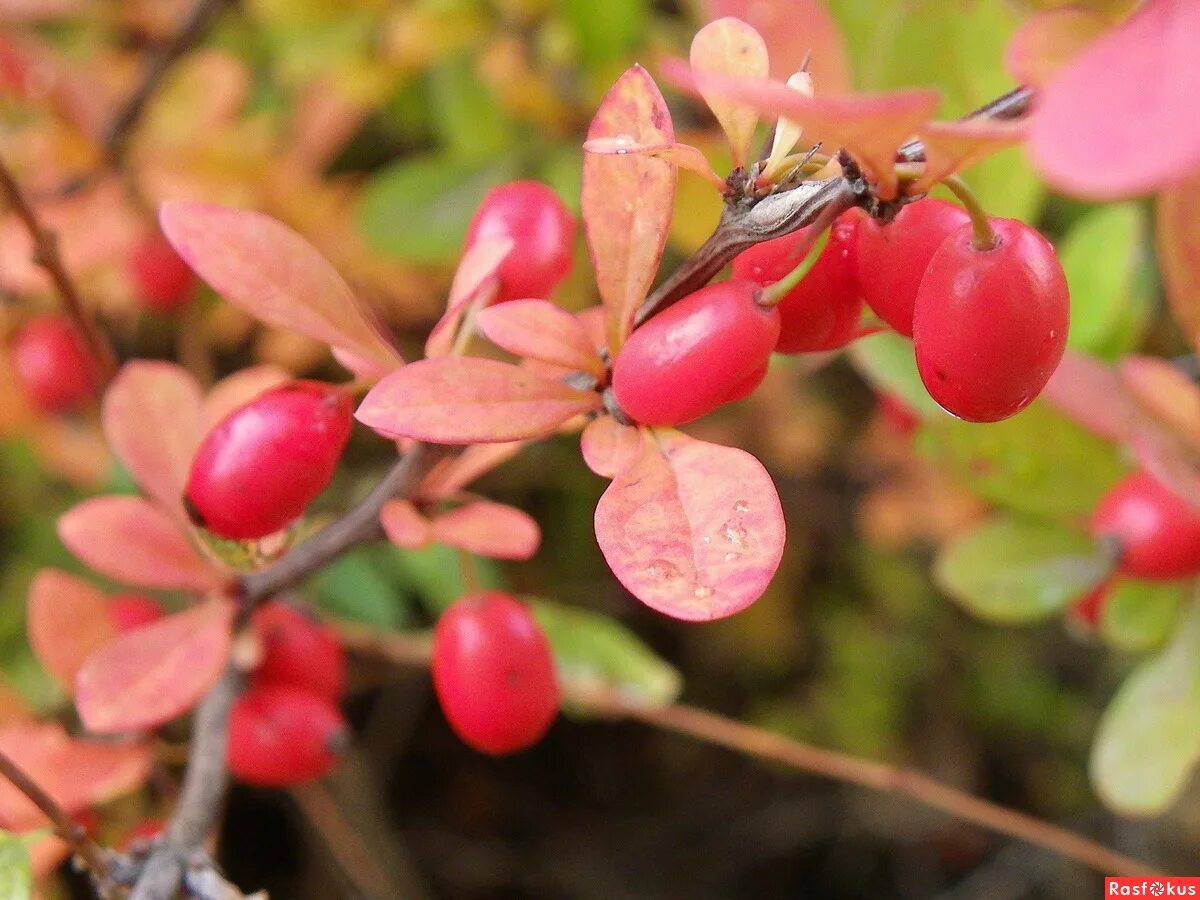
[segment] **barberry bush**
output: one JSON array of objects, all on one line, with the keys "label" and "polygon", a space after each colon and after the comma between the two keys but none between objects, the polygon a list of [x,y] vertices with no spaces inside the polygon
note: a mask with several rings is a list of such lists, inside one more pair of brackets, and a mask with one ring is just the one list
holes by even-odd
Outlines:
[{"label": "barberry bush", "polygon": [[[647,2],[344,3],[0,1],[0,287],[4,292],[0,463],[6,499],[0,659],[0,879],[11,898],[63,892],[153,900],[274,896],[583,896],[605,872],[604,896],[781,896],[932,896],[997,883],[1007,895],[1084,896],[1103,874],[1153,875],[1195,864],[1194,771],[1200,760],[1200,344],[1199,5],[1190,0],[928,3],[707,0],[669,11]],[[841,790],[731,764],[729,751],[831,779]],[[281,817],[320,853],[273,844]],[[669,746],[645,740],[646,727],[675,734]]]}]

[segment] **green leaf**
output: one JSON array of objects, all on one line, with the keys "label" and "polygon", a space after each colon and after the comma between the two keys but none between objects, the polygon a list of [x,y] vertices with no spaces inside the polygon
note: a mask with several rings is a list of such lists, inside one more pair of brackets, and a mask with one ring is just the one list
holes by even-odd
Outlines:
[{"label": "green leaf", "polygon": [[408,600],[393,573],[389,573],[378,561],[377,548],[364,548],[343,555],[325,568],[313,578],[312,585],[317,602],[334,614],[355,621],[386,628],[400,628],[409,620]]},{"label": "green leaf", "polygon": [[1076,531],[1049,524],[1008,518],[998,518],[987,522],[972,532],[943,547],[935,563],[934,576],[940,587],[970,612],[986,620],[1010,624],[1034,622],[1058,614],[1106,575],[1109,565],[1101,549],[1088,537]]},{"label": "green leaf", "polygon": [[0,832],[0,900],[28,900],[32,897],[33,887],[32,867],[29,852],[29,844],[33,839],[43,836],[46,832],[39,832],[29,835],[22,835]]},{"label": "green leaf", "polygon": [[949,416],[930,397],[921,380],[915,361],[912,341],[892,331],[885,331],[854,341],[849,350],[850,359],[861,375],[878,391],[894,394],[904,401],[907,406],[923,418],[945,420]]},{"label": "green leaf", "polygon": [[[428,611],[434,615],[439,615],[452,603],[467,593],[458,551],[444,545],[436,544],[421,550],[404,550],[390,547],[392,559],[406,586],[415,593]],[[471,564],[480,589],[503,588],[503,579],[496,562],[480,557],[471,557]]]},{"label": "green leaf", "polygon": [[618,691],[624,698],[642,705],[654,706],[670,704],[678,697],[682,684],[679,672],[657,656],[633,633],[620,623],[604,615],[531,597],[533,613],[553,646],[560,677],[568,694],[573,689],[587,691],[602,688]]},{"label": "green leaf", "polygon": [[1177,621],[1188,589],[1184,582],[1154,582],[1138,580],[1121,580],[1113,588],[1104,602],[1100,616],[1099,626],[1100,634],[1107,643],[1117,648],[1131,652],[1144,652],[1159,647],[1166,641]]},{"label": "green leaf", "polygon": [[946,417],[922,431],[921,444],[937,465],[992,502],[1032,516],[1062,521],[1084,520],[1110,486],[1126,471],[1117,448],[1072,422],[1043,403],[1036,403],[1006,421],[984,425],[972,424]]},{"label": "green leaf", "polygon": [[592,66],[627,57],[646,32],[649,7],[647,0],[606,0],[602,4],[590,0],[563,0],[560,9],[574,32],[585,65]]},{"label": "green leaf", "polygon": [[1136,289],[1145,283],[1137,276],[1144,257],[1146,223],[1142,207],[1132,203],[1106,205],[1088,213],[1073,226],[1062,243],[1059,256],[1067,276],[1071,295],[1071,324],[1068,342],[1070,347],[1096,353],[1110,346],[1118,330],[1127,331],[1123,341],[1127,346],[1136,341],[1147,314],[1149,298]]},{"label": "green leaf", "polygon": [[496,114],[497,101],[492,92],[476,75],[472,56],[463,56],[444,63],[431,71],[428,76],[429,104],[436,113],[431,123],[450,155],[465,161],[484,161],[501,155],[513,145],[514,137],[509,120]]},{"label": "green leaf", "polygon": [[1105,804],[1124,815],[1154,815],[1164,812],[1180,794],[1200,758],[1200,603],[1193,603],[1171,642],[1161,654],[1142,664],[1126,679],[1101,719],[1091,753],[1090,770],[1093,785]]},{"label": "green leaf", "polygon": [[512,159],[504,158],[484,164],[444,158],[443,156],[406,158],[380,171],[366,184],[357,213],[359,228],[366,240],[379,251],[412,262],[427,264],[452,263],[461,249],[470,220],[488,189],[517,176],[516,165]]}]

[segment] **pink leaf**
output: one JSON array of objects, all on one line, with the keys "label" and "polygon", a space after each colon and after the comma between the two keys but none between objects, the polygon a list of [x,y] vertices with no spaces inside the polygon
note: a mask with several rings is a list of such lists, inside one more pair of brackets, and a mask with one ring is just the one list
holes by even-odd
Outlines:
[{"label": "pink leaf", "polygon": [[218,680],[229,658],[234,605],[224,599],[208,601],[126,634],[91,656],[79,672],[76,682],[76,704],[83,725],[96,734],[131,732],[153,728],[173,719],[190,709]]},{"label": "pink leaf", "polygon": [[456,457],[444,461],[434,469],[422,484],[422,495],[432,498],[442,498],[452,495],[491,470],[516,456],[524,445],[522,441],[515,442],[480,444],[468,447]]},{"label": "pink leaf", "polygon": [[1044,85],[1061,69],[1090,43],[1110,27],[1110,23],[1100,13],[1078,6],[1068,6],[1041,11],[1030,17],[1019,27],[1010,40],[1005,53],[1005,67],[1017,82],[1040,87]]},{"label": "pink leaf", "polygon": [[365,381],[372,382],[377,381],[394,369],[394,365],[390,366],[339,347],[332,347],[331,352],[335,360],[354,376]]},{"label": "pink leaf", "polygon": [[380,513],[380,521],[389,541],[403,549],[418,550],[430,544],[430,521],[420,513],[410,501],[392,500],[383,506]]},{"label": "pink leaf", "polygon": [[617,474],[598,504],[594,518],[597,539],[608,564],[626,589],[658,612],[680,619],[699,621],[726,617],[743,609],[762,596],[782,558],[785,530],[781,507],[769,475],[754,457],[740,450],[698,441],[667,428],[644,433],[641,457]]},{"label": "pink leaf", "polygon": [[124,365],[105,393],[102,408],[103,429],[107,442],[138,484],[152,497],[177,516],[180,522],[186,521],[181,501],[193,455],[202,437],[201,392],[196,380],[187,371],[172,363],[136,359]]},{"label": "pink leaf", "polygon": [[628,136],[594,138],[584,142],[583,148],[586,153],[623,156],[628,155],[645,155],[652,156],[699,175],[711,183],[714,187],[723,192],[727,187],[725,180],[715,172],[702,152],[692,145],[680,143],[641,145],[633,144]]},{"label": "pink leaf", "polygon": [[602,477],[612,478],[638,459],[641,453],[641,434],[638,428],[621,424],[610,416],[601,416],[588,423],[581,436],[581,450],[585,463],[596,474]]},{"label": "pink leaf", "polygon": [[540,528],[533,518],[521,510],[507,505],[483,501],[466,504],[435,518],[432,523],[431,535],[434,541],[483,556],[500,559],[527,560],[535,554],[541,542]]},{"label": "pink leaf", "polygon": [[[600,295],[608,311],[609,346],[615,354],[631,330],[634,313],[647,294],[658,267],[666,241],[672,213],[677,172],[673,165],[653,157],[584,153],[581,202],[587,240]],[[626,70],[606,95],[588,129],[587,140],[625,137],[634,145],[673,145],[674,131],[669,110],[651,76],[639,65]]]},{"label": "pink leaf", "polygon": [[164,233],[187,263],[230,303],[268,324],[287,328],[391,368],[403,364],[398,352],[383,337],[375,322],[359,305],[350,288],[314,246],[286,225],[261,213],[201,203],[174,201],[162,204],[159,217]]},{"label": "pink leaf", "polygon": [[27,628],[30,645],[39,662],[68,695],[73,691],[76,673],[90,655],[116,638],[117,630],[111,617],[105,597],[92,585],[57,569],[44,569],[38,572],[30,586],[27,605]]},{"label": "pink leaf", "polygon": [[809,97],[780,81],[741,79],[696,71],[681,61],[668,59],[661,64],[666,77],[679,88],[693,93],[718,94],[756,108],[762,113],[786,118],[804,127],[806,140],[823,140],[830,149],[841,146],[848,150],[878,183],[878,193],[886,199],[894,195],[897,181],[893,168],[896,149],[928,119],[938,103],[938,94],[931,90],[913,90],[880,94],[820,95]]},{"label": "pink leaf", "polygon": [[209,430],[236,409],[246,404],[272,388],[291,380],[292,376],[283,368],[268,363],[241,369],[219,381],[209,392],[204,401],[203,415],[205,431]]},{"label": "pink leaf", "polygon": [[217,568],[199,556],[168,515],[156,506],[141,498],[125,496],[101,496],[83,502],[62,515],[58,522],[58,534],[63,543],[76,557],[107,577],[129,584],[144,587],[207,591],[220,585],[223,577]]},{"label": "pink leaf", "polygon": [[[71,739],[59,723],[27,722],[0,728],[0,752],[10,758],[71,815],[91,805],[104,803],[132,790],[147,780],[154,759],[153,748],[147,743],[101,743]],[[6,780],[0,779],[0,826],[10,831],[23,831],[47,824],[47,818],[23,794]]]},{"label": "pink leaf", "polygon": [[1129,355],[1120,362],[1118,369],[1121,380],[1134,400],[1158,422],[1165,425],[1194,449],[1200,452],[1200,389],[1190,377],[1169,361],[1158,357]]},{"label": "pink leaf", "polygon": [[914,193],[926,192],[943,180],[1023,140],[1027,132],[1027,123],[976,119],[944,122],[929,122],[919,128],[917,133],[924,143],[926,151],[925,171],[910,190]]},{"label": "pink leaf", "polygon": [[1068,351],[1043,392],[1044,399],[1068,417],[1100,437],[1117,442],[1124,442],[1137,415],[1136,408],[1116,373],[1110,366],[1094,358],[1076,351]]},{"label": "pink leaf", "polygon": [[849,60],[840,28],[822,0],[708,0],[704,5],[709,19],[732,16],[742,19],[753,27],[763,36],[769,52],[771,77],[784,81],[799,69],[806,59],[810,56],[809,68],[819,92],[843,92],[852,88]]},{"label": "pink leaf", "polygon": [[449,294],[446,311],[431,331],[425,346],[426,357],[431,358],[449,355],[451,351],[468,307],[475,301],[484,301],[484,294],[496,290],[498,283],[496,279],[499,267],[512,251],[515,242],[509,237],[483,238],[467,248],[458,266]]},{"label": "pink leaf", "polygon": [[1162,276],[1171,312],[1193,350],[1200,353],[1200,217],[1196,214],[1200,205],[1200,170],[1186,180],[1160,194],[1156,207],[1156,243]]},{"label": "pink leaf", "polygon": [[1196,99],[1200,94],[1200,66],[1196,54],[1196,41],[1200,31],[1200,4],[1192,0],[1148,0],[1123,23],[1097,39],[1057,74],[1042,90],[1032,117],[1029,145],[1036,166],[1052,185],[1067,193],[1098,200],[1144,195],[1170,184],[1200,168],[1200,116],[1196,116]]},{"label": "pink leaf", "polygon": [[455,444],[498,442],[544,437],[573,417],[600,407],[600,394],[575,390],[559,382],[543,379],[514,365],[482,358],[447,357],[418,361],[392,373],[369,391],[355,415],[360,421],[388,438],[408,437],[436,443]]},{"label": "pink leaf", "polygon": [[543,361],[570,370],[581,370],[602,377],[605,373],[605,367],[584,327],[576,317],[547,301],[538,299],[510,301],[481,310],[476,319],[478,327],[492,342],[515,355]]},{"label": "pink leaf", "polygon": [[[697,71],[745,79],[765,79],[769,73],[768,51],[763,37],[751,26],[736,17],[724,17],[706,25],[694,36],[690,50],[690,65]],[[757,109],[727,98],[716,92],[709,92],[701,88],[701,93],[727,136],[734,166],[744,166],[748,160],[758,118]]]},{"label": "pink leaf", "polygon": [[1144,422],[1130,435],[1129,444],[1138,465],[1200,512],[1200,475],[1192,461],[1191,454],[1187,453],[1178,437],[1152,422]]}]

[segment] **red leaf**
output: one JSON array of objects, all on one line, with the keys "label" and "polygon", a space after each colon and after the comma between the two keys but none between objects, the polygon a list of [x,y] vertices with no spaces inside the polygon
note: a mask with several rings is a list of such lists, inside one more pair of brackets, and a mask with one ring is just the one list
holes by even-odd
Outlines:
[{"label": "red leaf", "polygon": [[1069,6],[1041,11],[1027,19],[1011,37],[1005,53],[1005,67],[1017,82],[1042,87],[1061,69],[1090,43],[1110,27],[1110,23],[1099,13],[1079,6]]},{"label": "red leaf", "polygon": [[756,108],[762,113],[786,118],[804,127],[806,140],[823,141],[831,148],[841,146],[848,150],[878,183],[878,194],[886,199],[894,196],[896,181],[893,165],[897,147],[928,119],[938,103],[938,94],[931,90],[913,90],[880,94],[818,95],[809,97],[779,81],[740,79],[696,71],[679,60],[668,59],[661,64],[666,77],[679,88],[693,93],[718,94]]},{"label": "red leaf", "polygon": [[[769,73],[768,51],[763,37],[751,26],[736,17],[724,17],[706,25],[694,36],[690,50],[690,65],[697,71],[745,79],[765,79]],[[701,89],[701,93],[727,136],[734,166],[744,166],[748,160],[758,118],[757,109],[725,98],[719,93],[711,93]]]},{"label": "red leaf", "polygon": [[731,16],[739,18],[750,24],[763,36],[769,52],[771,77],[784,81],[799,69],[807,57],[811,57],[808,68],[821,92],[842,92],[852,89],[849,60],[842,35],[837,23],[822,0],[709,0],[704,4],[709,19]]},{"label": "red leaf", "polygon": [[229,658],[234,605],[224,599],[208,601],[126,634],[91,656],[79,672],[76,682],[76,704],[82,722],[88,730],[98,734],[124,733],[154,728],[185,713],[217,682]]},{"label": "red leaf", "polygon": [[558,382],[546,380],[513,365],[488,359],[461,357],[448,357],[418,361],[394,372],[370,390],[355,413],[360,422],[392,439],[404,437],[444,444],[500,442],[543,437],[574,416],[600,407],[601,399],[598,393],[574,390]]},{"label": "red leaf", "polygon": [[1200,206],[1200,170],[1186,180],[1160,194],[1156,207],[1156,245],[1168,301],[1173,317],[1194,350],[1200,353],[1200,217],[1196,214]]},{"label": "red leaf", "polygon": [[393,500],[386,503],[380,511],[380,521],[389,541],[403,549],[418,550],[430,544],[430,521],[420,513],[410,501]]},{"label": "red leaf", "polygon": [[[672,215],[677,170],[673,165],[657,158],[640,155],[615,155],[584,153],[581,203],[586,236],[600,295],[608,311],[609,346],[615,354],[631,329],[634,313],[647,294],[661,259]],[[588,129],[587,140],[624,137],[636,146],[673,145],[674,131],[669,110],[651,76],[639,65],[626,70],[606,95]]]},{"label": "red leaf", "polygon": [[471,304],[497,288],[496,274],[500,265],[512,251],[515,242],[509,237],[484,238],[469,246],[460,261],[449,294],[446,311],[431,331],[425,346],[426,358],[445,356],[451,353],[465,313]]},{"label": "red leaf", "polygon": [[422,484],[422,495],[431,498],[440,498],[452,495],[483,475],[517,455],[524,445],[522,441],[482,444],[469,447],[453,459],[445,460],[434,469]]},{"label": "red leaf", "polygon": [[624,586],[647,605],[667,615],[684,620],[708,620],[726,617],[747,607],[762,595],[779,565],[784,546],[785,528],[780,503],[768,473],[754,457],[740,450],[698,441],[667,428],[643,433],[642,453],[636,461],[617,474],[597,506],[595,520],[596,538],[609,565]]},{"label": "red leaf", "polygon": [[538,299],[510,301],[481,310],[476,317],[477,326],[493,343],[518,356],[539,360],[570,370],[581,370],[602,377],[605,373],[605,367],[584,327],[576,317],[547,301]]},{"label": "red leaf", "polygon": [[195,379],[187,371],[172,363],[136,359],[124,365],[105,393],[102,408],[103,431],[108,444],[142,489],[169,510],[182,522],[186,521],[181,501],[193,455],[202,437],[201,391]]},{"label": "red leaf", "polygon": [[[153,762],[153,748],[147,743],[100,743],[71,739],[60,724],[27,722],[0,728],[0,752],[9,757],[71,815],[91,805],[106,802],[137,787],[147,779]],[[45,825],[48,819],[26,797],[6,780],[0,779],[0,826],[10,831],[22,831]]]},{"label": "red leaf", "polygon": [[292,379],[290,373],[277,365],[265,364],[239,370],[218,382],[208,393],[203,406],[203,417],[205,433],[232,412],[268,390]]},{"label": "red leaf", "polygon": [[433,541],[483,556],[500,559],[527,560],[535,554],[541,542],[540,528],[533,518],[521,510],[507,505],[483,501],[466,504],[437,517],[432,522],[431,534]]},{"label": "red leaf", "polygon": [[63,543],[77,557],[103,575],[128,584],[146,587],[206,591],[221,585],[222,574],[215,566],[199,556],[168,515],[160,509],[142,498],[123,496],[101,496],[83,502],[62,515],[58,522],[58,534]]},{"label": "red leaf", "polygon": [[69,696],[73,692],[76,673],[90,655],[116,638],[117,629],[110,615],[105,597],[92,585],[57,569],[44,569],[38,572],[30,586],[27,604],[27,628],[30,645],[39,662]]},{"label": "red leaf", "polygon": [[1200,116],[1196,116],[1196,99],[1200,94],[1200,66],[1196,54],[1196,39],[1200,32],[1200,4],[1192,0],[1148,0],[1127,21],[1098,38],[1043,88],[1032,117],[1029,146],[1035,164],[1050,183],[1066,193],[1099,200],[1147,194],[1176,181],[1200,168]]},{"label": "red leaf", "polygon": [[926,192],[939,182],[1023,140],[1027,132],[1027,123],[974,119],[946,122],[929,122],[919,128],[917,134],[924,141],[926,152],[925,172],[910,189],[913,193]]},{"label": "red leaf", "polygon": [[621,424],[610,416],[601,416],[588,423],[581,436],[581,450],[585,463],[596,474],[602,477],[611,478],[638,459],[641,452],[641,434],[638,428]]},{"label": "red leaf", "polygon": [[283,223],[257,212],[199,203],[175,201],[162,204],[159,218],[165,235],[188,264],[230,303],[268,324],[287,328],[394,369],[403,360],[382,335],[374,321],[362,309],[348,286],[314,246]]}]

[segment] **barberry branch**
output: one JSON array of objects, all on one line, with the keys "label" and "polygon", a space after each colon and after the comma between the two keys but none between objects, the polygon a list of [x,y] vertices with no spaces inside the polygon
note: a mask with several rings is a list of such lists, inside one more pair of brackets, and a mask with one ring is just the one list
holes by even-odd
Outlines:
[{"label": "barberry branch", "polygon": [[31,238],[33,249],[33,259],[49,276],[61,300],[64,309],[79,331],[94,361],[97,373],[102,383],[106,383],[115,372],[115,355],[111,346],[84,305],[78,288],[65,267],[60,251],[57,234],[45,226],[8,165],[0,158],[0,188],[8,204],[17,214]]},{"label": "barberry branch", "polygon": [[[608,718],[631,720],[799,771],[855,786],[905,797],[959,820],[1031,844],[1105,874],[1138,877],[1165,877],[1163,872],[1066,829],[943,784],[914,769],[881,763],[834,751],[786,737],[701,708],[683,704],[649,706],[637,703],[614,691],[563,687],[564,704]],[[383,634],[344,622],[335,624],[345,645],[405,667],[429,667],[433,645],[425,636],[395,632]]]}]

